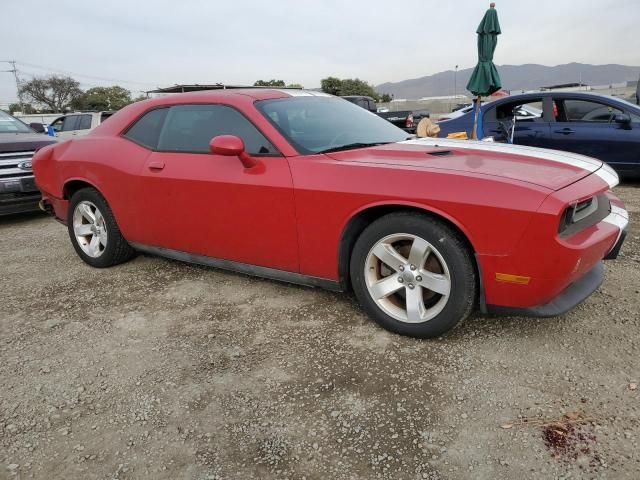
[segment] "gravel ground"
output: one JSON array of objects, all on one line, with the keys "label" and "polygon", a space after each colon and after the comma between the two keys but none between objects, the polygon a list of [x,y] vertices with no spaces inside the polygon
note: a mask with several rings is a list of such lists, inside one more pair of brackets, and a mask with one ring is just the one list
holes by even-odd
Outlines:
[{"label": "gravel ground", "polygon": [[386,333],[366,318],[349,296],[262,280],[145,256],[116,268],[97,270],[84,265],[73,251],[64,226],[38,214],[0,219],[0,471],[0,478],[163,479],[388,479],[640,478],[640,372],[638,359],[640,334],[640,183],[616,188],[632,215],[631,230],[619,260],[607,262],[605,285],[576,310],[561,318],[540,320],[525,318],[472,318],[443,340],[421,341]]}]

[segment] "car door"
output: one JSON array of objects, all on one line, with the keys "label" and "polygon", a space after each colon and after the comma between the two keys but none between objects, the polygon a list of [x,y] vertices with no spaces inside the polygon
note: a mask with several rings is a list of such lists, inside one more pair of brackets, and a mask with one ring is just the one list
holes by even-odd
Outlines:
[{"label": "car door", "polygon": [[[146,244],[215,258],[295,272],[298,272],[298,251],[292,179],[287,161],[255,126],[235,108],[225,105],[174,105],[167,110],[154,152],[149,155],[141,179],[148,215],[156,218],[143,237]],[[208,145],[211,138],[224,134],[236,135],[243,139],[247,153],[256,159],[257,165],[249,169],[244,168],[239,158],[212,154]]]},{"label": "car door", "polygon": [[551,148],[577,153],[600,159],[610,164],[617,170],[623,171],[636,169],[640,161],[638,150],[638,146],[640,142],[640,125],[631,123],[627,124],[616,123],[616,119],[621,115],[628,112],[604,99],[598,100],[556,97],[554,100],[558,106],[558,117],[552,129]]},{"label": "car door", "polygon": [[[483,119],[483,136],[492,136],[497,139],[503,139],[505,129],[510,133],[511,128],[514,127],[513,144],[540,147],[544,147],[550,137],[550,128],[551,122],[549,116],[545,114],[545,104],[548,100],[542,98],[532,98],[510,102],[502,102],[491,105],[484,106],[485,111]],[[540,115],[532,113],[540,111]]]},{"label": "car door", "polygon": [[52,122],[49,126],[54,130],[55,136],[61,139],[66,139],[70,138],[75,134],[76,130],[79,120],[80,115],[65,115],[67,116],[60,117]]},{"label": "car door", "polygon": [[91,114],[83,114],[78,116],[79,117],[76,126],[76,130],[71,134],[77,136],[81,136],[85,135],[89,133],[92,127],[92,123],[93,115]]}]

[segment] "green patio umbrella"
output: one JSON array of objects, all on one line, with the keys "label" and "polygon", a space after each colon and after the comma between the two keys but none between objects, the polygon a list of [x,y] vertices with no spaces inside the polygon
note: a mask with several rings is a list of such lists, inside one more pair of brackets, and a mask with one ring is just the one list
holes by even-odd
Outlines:
[{"label": "green patio umbrella", "polygon": [[501,34],[500,26],[497,13],[495,9],[495,3],[491,3],[489,8],[485,14],[477,30],[478,62],[473,72],[467,85],[467,89],[476,97],[476,103],[473,136],[473,139],[477,139],[477,129],[478,113],[480,108],[482,96],[488,96],[501,89],[501,80],[498,72],[493,62],[493,58],[497,42],[497,36]]}]

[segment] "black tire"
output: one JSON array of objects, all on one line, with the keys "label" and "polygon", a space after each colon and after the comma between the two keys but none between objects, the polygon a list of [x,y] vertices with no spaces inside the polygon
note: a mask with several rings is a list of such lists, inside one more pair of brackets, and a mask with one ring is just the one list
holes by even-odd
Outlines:
[{"label": "black tire", "polygon": [[[403,335],[420,338],[437,337],[451,330],[468,316],[476,306],[478,293],[477,276],[472,252],[458,232],[443,222],[429,216],[412,212],[401,212],[386,215],[375,221],[365,229],[355,243],[350,260],[350,277],[355,294],[361,306],[369,316],[385,329]],[[441,311],[433,318],[427,321],[416,323],[410,323],[399,320],[387,314],[374,300],[368,290],[365,277],[365,268],[368,255],[376,243],[387,236],[397,234],[409,234],[419,237],[435,246],[449,268],[451,287],[449,297]]]},{"label": "black tire", "polygon": [[[67,217],[67,223],[69,236],[76,252],[83,261],[92,266],[98,268],[104,268],[113,266],[128,261],[136,255],[135,251],[129,244],[122,235],[111,210],[108,204],[104,198],[98,191],[93,188],[83,188],[73,194],[70,201]],[[99,256],[93,257],[85,253],[79,243],[74,232],[73,220],[75,211],[78,204],[83,201],[87,201],[93,204],[99,209],[102,214],[107,233],[107,241],[103,251]]]}]

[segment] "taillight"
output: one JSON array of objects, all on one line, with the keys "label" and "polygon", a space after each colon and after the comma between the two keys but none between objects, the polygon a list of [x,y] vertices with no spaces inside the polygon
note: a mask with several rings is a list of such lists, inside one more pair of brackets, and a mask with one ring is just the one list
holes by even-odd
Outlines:
[{"label": "taillight", "polygon": [[409,114],[406,119],[405,126],[407,128],[413,128],[414,124],[414,118],[412,114]]}]

